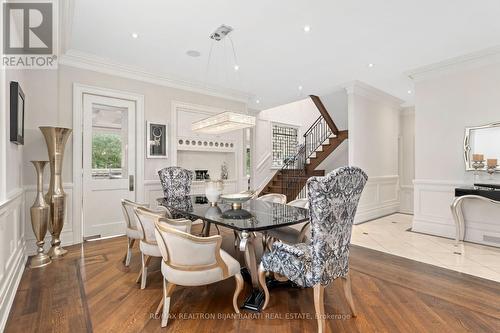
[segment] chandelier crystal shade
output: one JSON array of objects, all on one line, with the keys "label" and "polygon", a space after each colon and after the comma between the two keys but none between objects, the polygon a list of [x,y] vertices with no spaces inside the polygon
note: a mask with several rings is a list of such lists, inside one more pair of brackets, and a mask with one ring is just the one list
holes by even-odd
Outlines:
[{"label": "chandelier crystal shade", "polygon": [[229,132],[236,130],[247,128],[255,126],[256,118],[245,114],[236,113],[232,112],[225,112],[218,114],[196,122],[192,123],[192,131],[200,133],[211,134],[219,134]]}]

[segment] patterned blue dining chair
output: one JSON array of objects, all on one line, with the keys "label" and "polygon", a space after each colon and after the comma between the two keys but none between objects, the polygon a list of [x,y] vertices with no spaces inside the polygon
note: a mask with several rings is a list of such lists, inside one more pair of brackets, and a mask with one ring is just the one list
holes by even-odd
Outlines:
[{"label": "patterned blue dining chair", "polygon": [[179,167],[167,167],[158,171],[159,176],[163,191],[166,198],[178,197],[182,197],[186,196],[190,194],[191,186],[193,179],[193,172],[183,168]]},{"label": "patterned blue dining chair", "polygon": [[290,245],[280,242],[274,243],[270,252],[264,253],[259,269],[259,281],[265,295],[264,310],[269,302],[269,294],[265,279],[266,272],[273,272],[293,282],[302,287],[312,287],[314,291],[314,301],[318,324],[318,332],[324,332],[326,328],[324,309],[324,289],[331,282],[340,277],[343,282],[344,293],[354,318],[356,314],[352,296],[348,265],[349,259],[349,247],[353,222],[362,191],[368,179],[364,171],[359,168],[347,166],[339,168],[322,177],[311,177],[307,182],[307,188],[310,206],[311,241],[307,243],[301,243]]}]

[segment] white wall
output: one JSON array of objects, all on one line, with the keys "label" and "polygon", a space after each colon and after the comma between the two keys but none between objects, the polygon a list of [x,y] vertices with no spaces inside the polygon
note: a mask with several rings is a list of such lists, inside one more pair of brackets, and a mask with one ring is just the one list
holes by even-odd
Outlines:
[{"label": "white wall", "polygon": [[[24,203],[24,193],[22,187],[22,154],[23,148],[10,142],[9,138],[10,102],[10,81],[18,81],[24,89],[26,82],[25,71],[15,70],[7,71],[0,67],[0,332],[4,329],[17,287],[20,281],[26,260],[25,252]],[[0,17],[3,17],[3,6],[0,6]],[[0,36],[3,36],[2,25],[0,23]],[[26,110],[30,109],[27,104]]]},{"label": "white wall", "polygon": [[[256,129],[255,157],[254,161],[255,173],[255,188],[259,188],[265,185],[277,170],[271,168],[272,162],[271,131],[273,122],[286,124],[298,127],[299,131],[299,143],[304,143],[303,135],[317,119],[320,115],[320,112],[309,97],[292,103],[261,111],[258,115]],[[325,95],[319,96],[334,121],[339,129],[343,130],[347,129],[347,95],[345,89],[341,89]],[[317,167],[318,170],[324,170],[328,172],[334,169],[348,164],[348,141],[344,141],[340,146]]]},{"label": "white wall", "polygon": [[399,115],[400,105],[402,101],[373,87],[360,82],[355,82],[347,88],[348,98],[349,161],[349,165],[361,167],[367,174],[369,178],[362,195],[356,216],[355,223],[359,223],[396,212],[399,207],[398,145],[399,127]]},{"label": "white wall", "polygon": [[[319,96],[322,102],[339,130],[348,130],[348,98],[346,89],[341,89],[331,93]],[[349,164],[348,156],[349,144],[349,139],[343,142],[340,146],[335,149],[334,153],[330,154],[317,168],[319,170],[323,170],[327,173],[339,167],[345,166]]]},{"label": "white wall", "polygon": [[[447,237],[455,237],[455,228],[449,207],[454,197],[454,187],[472,183],[473,174],[464,170],[463,149],[464,127],[473,126],[500,121],[500,96],[499,92],[500,72],[500,62],[491,63],[486,56],[482,65],[480,59],[462,63],[450,69],[436,67],[433,71],[420,75],[416,74],[415,91],[415,123],[416,129],[415,136],[415,213],[413,230]],[[498,221],[500,209],[476,204],[469,204],[465,206],[466,230],[466,240],[498,246],[499,244],[484,241],[482,236],[487,235],[500,238],[500,225]],[[497,173],[491,181],[488,176],[483,176],[486,182],[500,182],[500,177]]]},{"label": "white wall", "polygon": [[[26,143],[24,147],[24,161],[34,159],[47,158],[47,150],[43,138],[37,126],[45,125],[73,127],[73,84],[77,83],[144,95],[144,120],[149,121],[167,123],[170,129],[168,159],[145,159],[144,164],[145,175],[143,181],[145,188],[145,199],[153,203],[160,188],[156,170],[173,164],[174,142],[172,135],[172,102],[177,101],[242,112],[246,112],[246,104],[239,102],[150,83],[121,77],[69,66],[60,65],[58,71],[29,71],[29,81],[26,85],[29,90],[28,103],[36,106],[26,118]],[[80,223],[71,221],[72,211],[72,158],[73,150],[71,137],[68,142],[65,152],[63,172],[63,184],[68,197],[67,217],[61,237],[64,244],[72,244],[80,241],[79,234],[73,231],[80,228]],[[35,192],[35,175],[32,167],[24,162],[24,185],[27,191],[26,196],[27,202],[32,202]],[[33,235],[28,232],[28,244],[33,240]],[[26,227],[30,227],[29,221],[25,221]],[[48,181],[48,167],[46,171]]]},{"label": "white wall", "polygon": [[399,151],[399,166],[400,188],[400,206],[399,211],[403,213],[413,214],[413,209],[414,199],[413,192],[414,190],[413,183],[415,176],[415,112],[414,107],[406,107],[401,110],[400,117]]},{"label": "white wall", "polygon": [[254,180],[254,187],[258,189],[265,185],[275,173],[276,169],[272,170],[272,123],[275,122],[295,126],[299,129],[299,143],[303,142],[303,135],[320,115],[319,111],[309,97],[298,101],[262,111],[258,113],[255,131],[255,145],[253,165],[255,169]]}]

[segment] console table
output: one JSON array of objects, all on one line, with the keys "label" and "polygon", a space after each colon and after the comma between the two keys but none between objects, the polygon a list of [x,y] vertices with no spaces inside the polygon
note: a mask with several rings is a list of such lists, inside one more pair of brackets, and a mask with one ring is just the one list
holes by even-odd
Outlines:
[{"label": "console table", "polygon": [[500,205],[500,185],[482,184],[475,184],[475,186],[456,188],[455,191],[455,198],[451,206],[452,215],[456,225],[456,245],[463,241],[465,236],[465,224],[463,214],[462,205],[465,200],[478,200],[490,203],[496,205]]}]

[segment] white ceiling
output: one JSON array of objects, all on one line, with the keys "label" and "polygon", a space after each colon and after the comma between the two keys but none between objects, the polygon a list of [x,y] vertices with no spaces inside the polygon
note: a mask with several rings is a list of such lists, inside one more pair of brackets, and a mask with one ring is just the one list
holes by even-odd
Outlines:
[{"label": "white ceiling", "polygon": [[[308,94],[325,94],[347,81],[360,80],[392,94],[411,104],[413,96],[407,90],[413,90],[412,83],[404,73],[412,69],[490,47],[500,45],[500,0],[343,0],[302,1],[292,0],[246,0],[179,0],[175,1],[131,0],[75,0],[70,48],[105,58],[117,63],[129,65],[151,73],[186,81],[219,86],[246,92],[254,96],[249,105],[259,109],[271,107],[296,100]],[[211,41],[208,37],[221,23],[234,27],[231,37],[235,44],[240,70],[235,73],[229,41],[214,45],[211,65],[206,75],[207,62]],[[187,49],[201,51],[201,56],[197,58],[186,56]],[[303,28],[307,23],[312,31],[305,33]],[[140,38],[132,39],[131,33],[137,33]],[[303,88],[302,93],[297,89],[300,84]],[[255,99],[262,102],[255,105]]]}]

